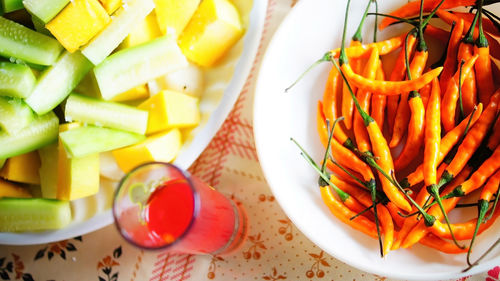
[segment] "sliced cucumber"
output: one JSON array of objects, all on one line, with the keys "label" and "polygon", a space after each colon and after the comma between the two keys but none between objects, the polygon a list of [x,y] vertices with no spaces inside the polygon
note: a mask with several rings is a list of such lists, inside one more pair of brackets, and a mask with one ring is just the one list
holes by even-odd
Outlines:
[{"label": "sliced cucumber", "polygon": [[90,70],[92,65],[79,51],[72,53],[65,51],[58,61],[43,73],[39,79],[31,95],[26,101],[31,108],[39,115],[47,113],[53,109],[63,101]]},{"label": "sliced cucumber", "polygon": [[23,8],[24,8],[22,0],[0,0],[0,2],[2,2],[3,9],[5,13],[7,13],[19,10]]},{"label": "sliced cucumber", "polygon": [[138,25],[154,8],[154,4],[152,0],[136,0],[127,2],[127,7],[121,7],[113,16],[113,18],[109,25],[96,36],[82,49],[82,53],[93,63],[97,65],[103,61],[122,42],[134,27]]},{"label": "sliced cucumber", "polygon": [[4,97],[0,97],[0,126],[7,134],[12,135],[17,133],[29,125],[34,119],[34,115],[31,109],[23,100],[15,98]]},{"label": "sliced cucumber", "polygon": [[71,94],[66,102],[65,109],[65,115],[66,121],[77,121],[89,124],[117,129],[141,134],[145,134],[148,122],[148,112],[134,107],[113,102],[102,101],[97,99],[76,94]]},{"label": "sliced cucumber", "polygon": [[58,229],[68,225],[71,221],[71,209],[68,201],[64,201],[36,198],[2,198],[0,201],[0,232],[34,231]]},{"label": "sliced cucumber", "polygon": [[43,147],[38,150],[39,156],[40,156],[41,164],[39,171],[41,186],[41,193],[43,198],[55,199],[57,194],[57,186],[58,176],[57,172],[58,168],[58,146],[57,141],[53,143]]},{"label": "sliced cucumber", "polygon": [[37,117],[31,122],[29,126],[23,129],[14,135],[10,135],[5,132],[0,132],[0,159],[5,159],[14,156],[33,151],[50,143],[54,142],[57,138],[59,121],[56,115],[52,111],[50,113]]},{"label": "sliced cucumber", "polygon": [[122,50],[106,58],[102,63],[95,67],[94,71],[103,99],[107,100],[111,100],[117,95],[126,91],[134,87],[145,83],[155,78],[188,65],[187,59],[183,55],[174,38],[167,36],[163,36],[152,41],[127,49]]},{"label": "sliced cucumber", "polygon": [[15,97],[20,98],[27,98],[31,93],[33,89],[36,82],[36,79],[33,73],[29,67],[25,65],[6,62],[0,62],[0,95]]},{"label": "sliced cucumber", "polygon": [[0,16],[0,55],[8,58],[13,57],[31,63],[41,65],[52,65],[57,59],[63,48],[59,42],[53,38],[32,30],[17,23]]},{"label": "sliced cucumber", "polygon": [[63,132],[59,134],[61,142],[63,143],[64,147],[71,157],[82,157],[94,153],[109,151],[137,143],[145,139],[145,136],[138,134],[117,130],[105,128],[97,127],[89,125],[89,126],[78,128]]},{"label": "sliced cucumber", "polygon": [[47,23],[59,13],[71,0],[23,0],[22,2],[27,10],[33,15],[39,18],[43,23]]}]

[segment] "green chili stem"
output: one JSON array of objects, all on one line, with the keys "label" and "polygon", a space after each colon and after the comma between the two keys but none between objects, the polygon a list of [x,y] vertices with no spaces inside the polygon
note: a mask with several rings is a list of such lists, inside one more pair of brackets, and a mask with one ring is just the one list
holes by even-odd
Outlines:
[{"label": "green chili stem", "polygon": [[475,266],[478,265],[481,260],[486,256],[499,244],[500,244],[500,238],[499,238],[489,247],[487,251],[480,256],[477,260],[462,271],[462,272],[466,272]]},{"label": "green chili stem", "polygon": [[478,218],[476,224],[476,225],[473,236],[470,242],[469,248],[467,252],[467,258],[466,258],[468,266],[472,266],[472,265],[470,261],[470,255],[472,247],[478,232],[480,226],[485,216],[489,206],[488,202],[485,200],[479,200],[478,204]]},{"label": "green chili stem", "polygon": [[362,42],[362,31],[363,27],[368,11],[371,4],[371,0],[369,0],[367,5],[365,9],[365,11],[360,22],[356,31],[352,38],[353,42],[354,41]]},{"label": "green chili stem", "polygon": [[341,65],[346,64],[348,63],[348,59],[345,52],[345,45],[346,29],[348,21],[348,17],[350,4],[351,0],[347,0],[346,12],[345,13],[344,23],[342,39],[341,45],[341,49],[339,57],[339,64]]}]

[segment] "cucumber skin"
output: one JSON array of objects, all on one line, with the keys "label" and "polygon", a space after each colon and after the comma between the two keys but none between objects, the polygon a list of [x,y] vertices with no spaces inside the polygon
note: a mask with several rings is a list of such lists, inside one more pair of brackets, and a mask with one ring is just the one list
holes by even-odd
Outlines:
[{"label": "cucumber skin", "polygon": [[5,13],[7,13],[19,10],[24,8],[22,0],[0,0],[1,3],[2,1],[3,11]]},{"label": "cucumber skin", "polygon": [[4,159],[36,150],[57,140],[59,120],[53,112],[36,117],[29,126],[23,129],[14,135],[9,135],[4,132],[0,132],[0,159]]},{"label": "cucumber skin", "polygon": [[134,144],[144,140],[146,136],[138,134],[117,130],[88,125],[88,126],[81,127],[60,133],[59,136],[61,141],[70,157],[82,157],[94,153],[109,151]]},{"label": "cucumber skin", "polygon": [[27,10],[32,14],[39,18],[42,22],[46,24],[60,12],[71,0],[23,0],[22,2]]},{"label": "cucumber skin", "polygon": [[62,201],[49,199],[33,198],[0,198],[0,232],[36,231],[59,229],[69,224],[72,218],[70,203],[67,201]]},{"label": "cucumber skin", "polygon": [[29,125],[34,119],[34,115],[31,109],[23,100],[15,98],[1,97],[0,95],[0,116],[6,116],[1,118],[0,119],[0,127],[4,127],[2,129],[10,135],[14,135]]},{"label": "cucumber skin", "polygon": [[91,69],[93,67],[92,63],[85,58],[79,51],[72,53],[65,51],[54,65],[44,71],[34,88],[32,94],[25,100],[28,104],[37,114],[41,115],[50,111],[60,104],[71,92]]},{"label": "cucumber skin", "polygon": [[111,100],[117,95],[167,73],[187,66],[188,62],[182,53],[174,38],[167,35],[137,46],[119,51],[106,58],[103,62],[94,68],[94,73],[102,96],[104,100]]},{"label": "cucumber skin", "polygon": [[73,93],[69,97],[66,102],[65,109],[65,116],[67,122],[77,121],[98,126],[99,127],[105,127],[132,132],[144,135],[146,131],[148,122],[148,112],[131,106],[113,102],[103,101],[89,97]]},{"label": "cucumber skin", "polygon": [[115,18],[97,35],[84,47],[82,49],[82,53],[95,65],[99,64],[117,48],[121,42],[125,39],[132,29],[135,26],[149,14],[153,10],[155,6],[152,0],[137,0],[133,1],[128,1],[128,8],[125,9],[122,7],[114,14]]},{"label": "cucumber skin", "polygon": [[[8,58],[12,57],[17,58],[30,63],[41,65],[51,65],[56,61],[63,49],[62,45],[55,39],[32,30],[17,23],[4,18],[5,17],[0,17],[0,55]],[[16,34],[16,38],[12,38],[12,34]]]},{"label": "cucumber skin", "polygon": [[0,62],[0,96],[4,95],[17,98],[27,98],[31,93],[34,87],[36,82],[36,78],[33,73],[29,67],[25,65],[17,64],[6,62]]}]

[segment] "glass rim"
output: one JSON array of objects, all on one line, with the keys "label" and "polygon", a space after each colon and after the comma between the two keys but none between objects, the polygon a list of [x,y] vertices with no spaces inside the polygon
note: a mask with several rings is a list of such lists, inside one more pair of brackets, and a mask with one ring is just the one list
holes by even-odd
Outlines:
[{"label": "glass rim", "polygon": [[[147,250],[165,250],[179,243],[187,234],[192,227],[196,219],[198,218],[200,210],[200,196],[193,183],[191,174],[188,172],[173,164],[165,162],[160,162],[157,161],[153,162],[148,162],[137,166],[127,173],[122,178],[119,182],[117,188],[113,197],[112,212],[114,220],[114,224],[121,236],[127,241],[133,245],[139,248]],[[174,241],[161,246],[155,247],[149,247],[144,245],[140,245],[130,237],[124,234],[117,218],[116,209],[117,199],[119,192],[123,186],[124,182],[128,179],[132,173],[140,169],[151,165],[159,165],[174,169],[180,172],[181,176],[186,180],[188,185],[192,192],[193,202],[194,207],[190,221],[188,225],[185,229],[182,234],[177,237]]]}]

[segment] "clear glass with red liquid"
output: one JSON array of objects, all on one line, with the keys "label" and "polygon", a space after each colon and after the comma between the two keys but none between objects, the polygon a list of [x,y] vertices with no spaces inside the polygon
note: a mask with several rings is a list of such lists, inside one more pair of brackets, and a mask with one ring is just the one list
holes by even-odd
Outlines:
[{"label": "clear glass with red liquid", "polygon": [[123,178],[116,192],[113,204],[113,212],[116,226],[124,238],[138,247],[149,249],[166,249],[176,252],[195,254],[222,254],[231,252],[238,248],[246,237],[247,221],[244,209],[236,202],[228,198],[197,178],[171,164],[155,162],[142,165],[134,169]]}]

